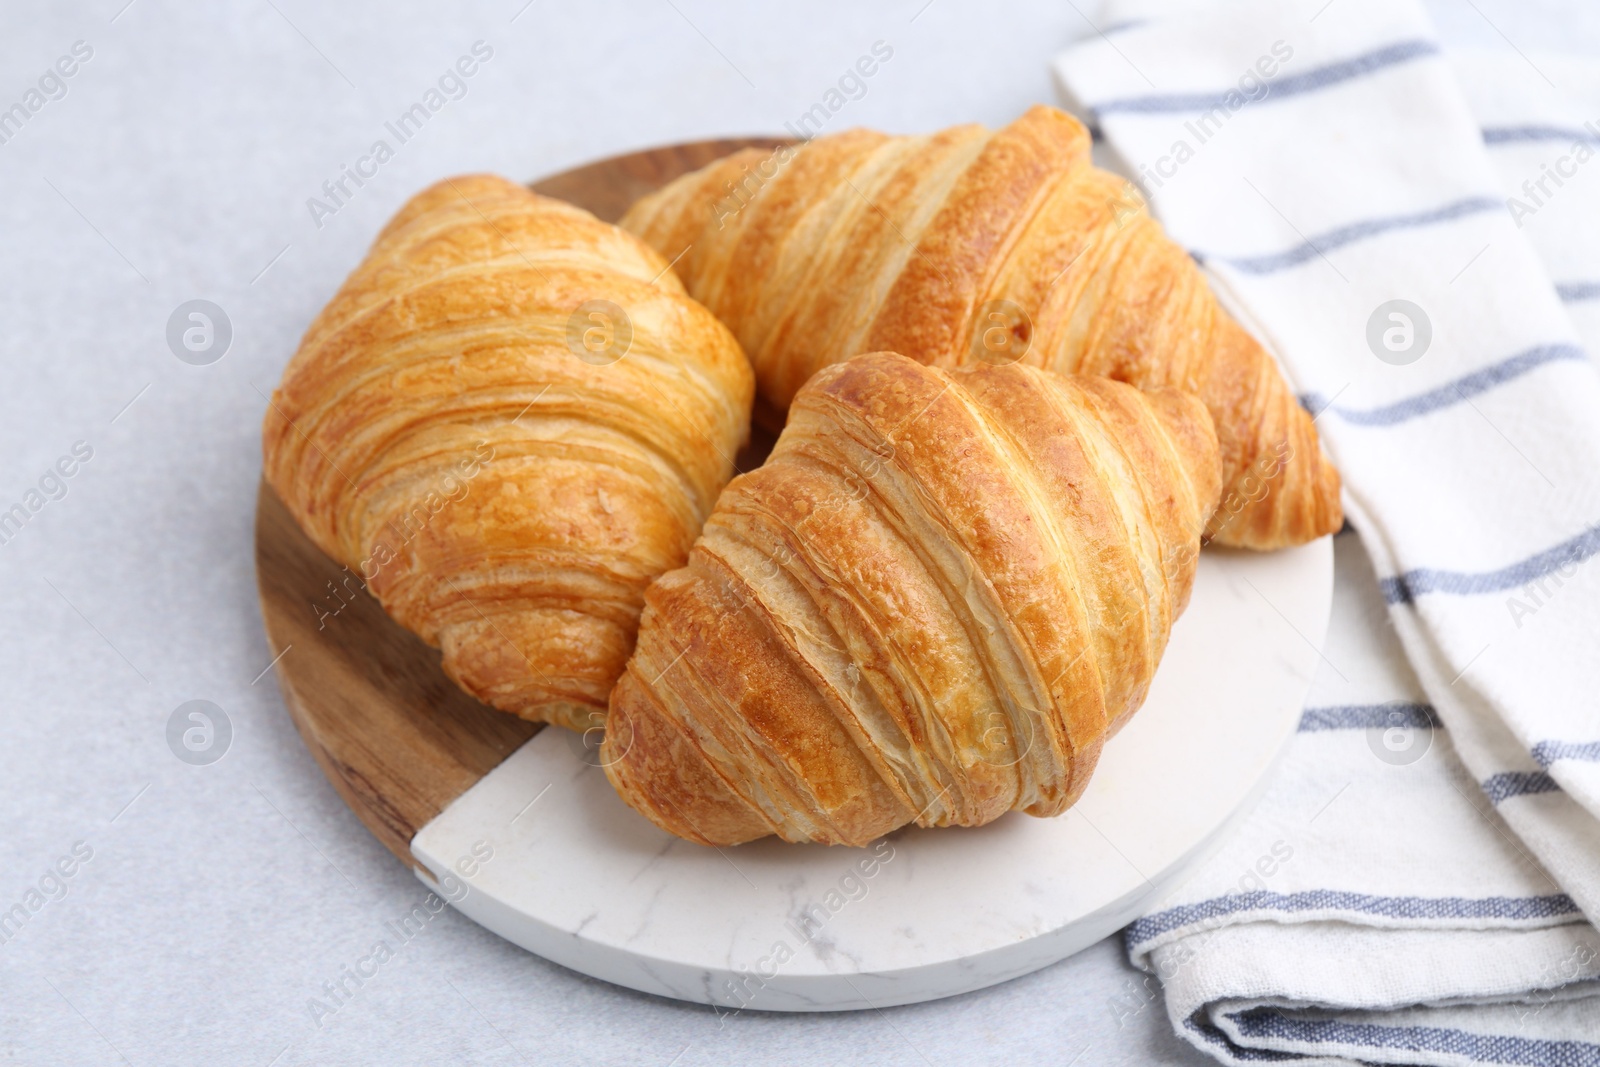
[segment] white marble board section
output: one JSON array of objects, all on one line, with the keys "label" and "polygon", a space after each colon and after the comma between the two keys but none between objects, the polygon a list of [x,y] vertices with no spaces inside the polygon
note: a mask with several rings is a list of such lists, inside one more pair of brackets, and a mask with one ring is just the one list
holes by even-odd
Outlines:
[{"label": "white marble board section", "polygon": [[578,735],[554,728],[539,733],[417,833],[411,850],[459,911],[508,940],[566,967],[634,989],[733,1010],[820,1011],[862,1009],[923,1001],[974,990],[1042,968],[1092,944],[1152,907],[1249,810],[1294,729],[1319,659],[1329,613],[1333,571],[1331,538],[1270,555],[1209,550],[1202,555],[1191,605],[1177,625],[1144,707],[1106,747],[1092,783],[1076,807],[1050,820],[1012,813],[983,828],[907,829],[862,850],[764,841],[719,850],[683,842],[654,827],[619,800]]}]

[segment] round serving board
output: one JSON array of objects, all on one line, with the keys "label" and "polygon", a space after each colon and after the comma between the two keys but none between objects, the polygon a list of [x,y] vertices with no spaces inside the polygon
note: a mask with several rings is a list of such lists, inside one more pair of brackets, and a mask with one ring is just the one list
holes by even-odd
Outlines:
[{"label": "round serving board", "polygon": [[[1107,747],[1080,803],[1055,819],[1012,814],[978,829],[902,830],[864,850],[761,841],[717,850],[674,839],[632,811],[610,790],[591,738],[529,724],[474,701],[444,677],[437,652],[391,621],[354,576],[313,547],[266,484],[257,498],[257,573],[265,623],[286,705],[310,751],[347,804],[385,845],[463,913],[516,944],[578,971],[647,992],[738,1010],[849,1010],[915,1002],[965,992],[1039,969],[1095,942],[1149,909],[1247,812],[1296,726],[1327,625],[1333,576],[1331,540],[1266,555],[1220,550],[1203,552],[1190,607],[1177,624],[1145,705]],[[755,138],[674,146],[602,161],[534,185],[614,221],[637,196],[739,147],[782,143]],[[741,470],[761,462],[768,438],[740,455]]]}]

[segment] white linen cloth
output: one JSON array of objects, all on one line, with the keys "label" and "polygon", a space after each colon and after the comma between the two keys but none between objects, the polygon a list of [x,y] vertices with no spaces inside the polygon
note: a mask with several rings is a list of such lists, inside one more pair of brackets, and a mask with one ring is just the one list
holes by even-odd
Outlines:
[{"label": "white linen cloth", "polygon": [[1496,170],[1515,223],[1536,251],[1590,354],[1600,352],[1600,61],[1582,62],[1550,54],[1524,55],[1460,50],[1448,54]]},{"label": "white linen cloth", "polygon": [[[1600,381],[1582,346],[1600,341],[1590,310],[1600,295],[1600,163],[1576,162],[1600,96],[1577,68],[1549,79],[1525,57],[1463,59],[1453,72],[1420,9],[1390,0],[1298,0],[1221,6],[1119,3],[1100,17],[1101,32],[1058,58],[1055,71],[1068,104],[1094,126],[1110,159],[1140,181],[1167,230],[1204,264],[1216,290],[1281,359],[1344,474],[1346,511],[1360,536],[1337,539],[1339,587],[1322,669],[1283,770],[1245,827],[1176,894],[1127,930],[1132,959],[1157,975],[1177,1033],[1225,1062],[1600,1064],[1600,936],[1590,923],[1600,912],[1600,584],[1588,563],[1600,547]],[[1561,185],[1544,175],[1565,154]],[[1562,302],[1587,326],[1581,338]]]}]

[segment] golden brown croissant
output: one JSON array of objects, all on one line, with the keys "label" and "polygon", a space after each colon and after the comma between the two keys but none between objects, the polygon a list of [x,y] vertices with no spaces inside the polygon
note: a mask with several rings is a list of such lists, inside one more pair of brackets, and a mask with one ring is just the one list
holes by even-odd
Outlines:
[{"label": "golden brown croissant", "polygon": [[270,403],[263,430],[265,475],[314,542],[361,577],[395,619],[442,649],[444,669],[468,692],[506,711],[580,728],[597,721],[631,650],[646,585],[660,573],[682,564],[747,435],[754,382],[732,334],[685,293],[664,259],[630,235],[582,211],[497,177],[472,176],[443,181],[412,198],[380,233],[370,252],[311,325]]},{"label": "golden brown croissant", "polygon": [[903,824],[976,826],[1016,807],[1038,816],[1060,813],[1084,790],[1103,742],[1142,702],[1175,618],[1188,602],[1202,526],[1220,496],[1220,469],[1211,419],[1196,398],[1166,388],[1147,393],[1104,378],[1069,378],[1022,366],[938,370],[891,353],[875,353],[826,368],[801,390],[769,462],[728,484],[684,568],[665,573],[648,591],[636,650],[612,696],[601,761],[622,797],[665,830],[699,843],[733,844],[773,833],[792,841],[862,844]]},{"label": "golden brown croissant", "polygon": [[1321,451],[1314,426],[1261,346],[1220,308],[1188,254],[1166,237],[1130,184],[1090,165],[1090,137],[1078,121],[1050,107],[1036,107],[1001,131],[962,125],[927,136],[893,136],[855,129],[768,154],[751,148],[684,176],[634,204],[621,223],[674,261],[690,292],[732,328],[755,366],[760,406],[779,413],[819,367],[857,352],[888,349],[940,366],[1019,360],[1060,372],[1106,376],[1143,386],[1170,385],[1200,396],[1213,416],[1221,448],[1225,492],[1209,533],[1222,543],[1267,549],[1307,541],[1340,528],[1339,475]]}]

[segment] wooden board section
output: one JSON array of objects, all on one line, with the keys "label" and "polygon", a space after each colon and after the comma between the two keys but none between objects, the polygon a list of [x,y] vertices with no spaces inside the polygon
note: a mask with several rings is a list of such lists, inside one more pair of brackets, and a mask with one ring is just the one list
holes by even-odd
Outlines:
[{"label": "wooden board section", "polygon": [[788,139],[744,138],[707,141],[658,148],[611,158],[581,167],[532,183],[534,191],[576,204],[608,222],[616,222],[636,199],[659,188],[675,178],[740,149],[751,147],[770,149],[793,142]]},{"label": "wooden board section", "polygon": [[409,842],[417,830],[536,732],[539,726],[492,709],[462,692],[441,670],[439,653],[391,620],[353,574],[321,553],[305,536],[271,487],[263,481],[259,490],[256,529],[257,578],[266,631],[275,656],[287,650],[275,667],[284,700],[303,740],[341,796],[386,847],[410,863]]},{"label": "wooden board section", "polygon": [[[415,832],[541,728],[491,708],[462,693],[441,671],[439,653],[390,619],[353,574],[327,557],[307,539],[272,489],[263,481],[257,498],[256,559],[259,594],[272,656],[284,653],[275,668],[285,702],[302,738],[332,784],[370,831],[404,863],[415,865],[409,846]],[[744,147],[776,147],[786,141],[757,138],[708,141],[655,149],[604,160],[533,183],[533,189],[584,207],[606,221],[615,221],[636,198],[687,172]],[[761,463],[772,438],[758,433],[736,462],[742,471]]]}]

